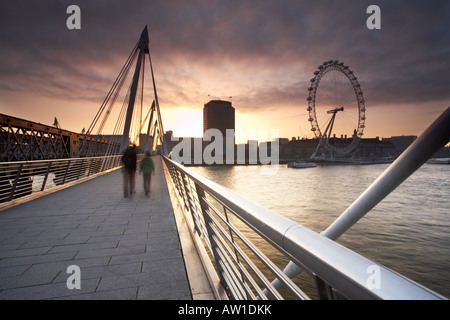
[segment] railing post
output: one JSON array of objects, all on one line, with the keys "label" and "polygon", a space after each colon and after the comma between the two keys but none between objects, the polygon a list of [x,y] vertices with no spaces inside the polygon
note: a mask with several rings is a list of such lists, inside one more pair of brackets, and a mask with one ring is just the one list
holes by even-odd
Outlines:
[{"label": "railing post", "polygon": [[23,163],[20,163],[15,179],[12,185],[11,190],[9,201],[13,200],[15,190],[17,186],[21,173],[23,167]]},{"label": "railing post", "polygon": [[71,161],[70,159],[68,162],[67,168],[66,168],[62,183],[63,186],[65,183],[66,177],[70,167]]},{"label": "railing post", "polygon": [[314,276],[314,280],[316,288],[317,293],[319,298],[319,300],[333,300],[333,297],[330,286],[323,281],[323,280],[316,276]]},{"label": "railing post", "polygon": [[46,174],[43,181],[41,188],[41,191],[44,191],[47,180],[51,169],[52,162],[50,160],[47,168]]}]

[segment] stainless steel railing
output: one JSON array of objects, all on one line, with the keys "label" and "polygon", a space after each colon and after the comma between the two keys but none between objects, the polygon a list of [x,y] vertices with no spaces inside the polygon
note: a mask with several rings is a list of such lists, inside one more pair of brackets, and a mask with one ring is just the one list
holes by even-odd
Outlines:
[{"label": "stainless steel railing", "polygon": [[[281,299],[288,298],[309,299],[312,294],[321,299],[446,299],[438,294],[338,244],[334,240],[400,184],[450,139],[450,108],[448,108],[361,196],[321,235],[248,200],[165,157],[164,161],[185,216],[193,223],[195,230],[194,236],[201,238],[206,248],[222,285],[230,299]],[[296,279],[299,274],[308,275],[314,288],[313,294],[303,288],[304,279]],[[283,271],[278,266],[290,261]]]},{"label": "stainless steel railing", "polygon": [[[308,299],[312,298],[331,299],[441,299],[439,295],[342,246],[335,242],[267,209],[249,201],[171,160],[164,158],[172,182],[185,213],[193,222],[197,234],[204,242],[221,283],[230,299]],[[278,267],[289,260],[294,261],[310,277],[310,281],[304,280],[307,285],[315,287],[311,293],[306,294],[296,279],[292,280]],[[374,275],[373,270],[377,271],[381,284],[380,288],[370,285]],[[275,278],[278,283],[275,287],[271,281]]]},{"label": "stainless steel railing", "polygon": [[31,161],[9,162],[0,162],[0,203],[7,202],[25,196],[33,194],[88,177],[121,165],[121,156],[94,157],[77,158],[53,160]]}]

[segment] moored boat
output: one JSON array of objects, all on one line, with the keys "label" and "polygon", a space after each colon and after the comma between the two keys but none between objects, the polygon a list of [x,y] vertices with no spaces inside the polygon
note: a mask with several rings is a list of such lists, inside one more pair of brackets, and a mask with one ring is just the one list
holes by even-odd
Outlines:
[{"label": "moored boat", "polygon": [[317,164],[312,162],[291,162],[286,165],[290,168],[308,168],[317,167]]}]

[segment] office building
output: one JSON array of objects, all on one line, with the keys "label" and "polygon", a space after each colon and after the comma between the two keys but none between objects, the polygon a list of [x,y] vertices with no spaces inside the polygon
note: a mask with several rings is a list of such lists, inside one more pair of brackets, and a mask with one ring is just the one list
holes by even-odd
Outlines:
[{"label": "office building", "polygon": [[203,134],[209,129],[219,129],[222,133],[225,137],[227,129],[235,129],[235,110],[231,103],[232,102],[220,100],[212,100],[204,105],[203,114]]}]

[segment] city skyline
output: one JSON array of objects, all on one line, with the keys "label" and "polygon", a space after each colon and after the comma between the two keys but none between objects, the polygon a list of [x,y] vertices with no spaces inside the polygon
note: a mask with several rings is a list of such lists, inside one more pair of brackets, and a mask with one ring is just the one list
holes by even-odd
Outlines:
[{"label": "city skyline", "polygon": [[[64,129],[79,132],[91,122],[144,26],[149,28],[150,46],[163,122],[165,130],[173,130],[175,136],[201,137],[203,126],[202,110],[205,103],[214,99],[231,100],[236,110],[236,130],[279,130],[280,138],[303,137],[313,138],[308,120],[307,101],[309,82],[317,66],[330,59],[342,60],[353,69],[364,92],[367,110],[365,138],[407,135],[419,135],[450,103],[448,71],[450,5],[444,1],[436,1],[432,7],[425,1],[377,1],[381,10],[381,30],[371,30],[366,27],[368,1],[351,2],[347,1],[263,1],[256,7],[249,1],[150,1],[131,6],[124,1],[93,2],[85,1],[36,2],[20,1],[0,3],[0,113],[48,124],[56,117]],[[67,7],[72,4],[80,5],[81,13],[81,30],[70,30],[66,27]],[[149,90],[144,105],[148,109],[153,99],[150,77],[145,82]]]}]

